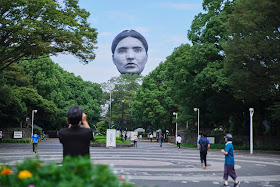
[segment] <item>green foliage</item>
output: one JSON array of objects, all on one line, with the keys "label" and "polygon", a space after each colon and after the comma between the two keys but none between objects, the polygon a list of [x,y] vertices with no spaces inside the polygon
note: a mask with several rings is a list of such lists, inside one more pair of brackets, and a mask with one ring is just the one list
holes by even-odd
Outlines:
[{"label": "green foliage", "polygon": [[1,114],[1,126],[11,127],[20,122],[25,121],[25,117],[31,114],[32,109],[37,109],[41,118],[46,119],[54,119],[54,115],[56,111],[56,107],[52,101],[48,101],[38,94],[37,90],[33,88],[30,82],[28,77],[25,72],[24,69],[16,64],[14,64],[2,72],[0,78],[0,84],[2,84],[0,89],[0,93],[2,93],[2,97],[0,98]]},{"label": "green foliage", "polygon": [[2,138],[1,140],[0,138],[0,142],[3,143],[30,143],[30,139],[29,138],[19,139],[4,138]]},{"label": "green foliage", "polygon": [[271,134],[280,134],[279,118],[280,95],[279,88],[279,49],[279,10],[279,3],[275,0],[262,1],[252,0],[229,1],[225,0],[204,0],[203,5],[205,12],[197,15],[193,21],[191,28],[188,32],[188,36],[193,45],[182,45],[175,49],[172,54],[153,71],[143,79],[143,83],[137,91],[132,111],[136,121],[143,124],[144,128],[159,129],[167,129],[174,135],[175,120],[172,112],[178,112],[178,124],[185,124],[189,121],[189,133],[197,133],[195,124],[197,117],[193,110],[194,106],[200,109],[200,129],[214,129],[218,127],[229,130],[236,134],[247,134],[249,125],[249,107],[255,107],[254,117],[255,123],[254,129],[258,135]]},{"label": "green foliage", "polygon": [[88,122],[92,125],[97,122],[100,116],[100,99],[102,95],[102,91],[99,84],[83,81],[81,77],[76,77],[74,74],[66,72],[49,58],[42,58],[37,60],[29,61],[26,60],[10,66],[0,73],[0,93],[2,93],[2,97],[0,99],[1,122],[0,126],[16,126],[20,123],[25,123],[25,119],[28,115],[31,120],[31,111],[35,109],[38,110],[34,119],[34,123],[44,128],[44,130],[55,129],[59,129],[63,127],[67,127],[67,123],[65,117],[66,112],[71,105],[80,105],[87,115]]},{"label": "green foliage", "polygon": [[0,169],[1,170],[8,168],[12,168],[13,173],[10,175],[0,175],[0,182],[2,187],[12,186],[17,187],[33,185],[36,186],[47,187],[51,186],[66,187],[85,186],[86,187],[93,186],[100,187],[104,186],[121,187],[129,187],[134,185],[128,183],[124,181],[120,181],[117,175],[113,174],[109,166],[105,165],[93,165],[88,158],[82,157],[66,157],[63,162],[63,166],[59,166],[55,163],[44,164],[37,158],[29,159],[31,158],[25,159],[23,163],[18,164],[14,167],[10,166],[2,166]]},{"label": "green foliage", "polygon": [[106,136],[107,129],[109,128],[109,124],[107,120],[103,121],[101,121],[96,124],[97,131],[100,135],[105,136]]},{"label": "green foliage", "polygon": [[90,27],[87,19],[89,18],[90,14],[86,11],[78,6],[78,1],[68,0],[63,1],[45,0],[40,1],[36,0],[8,0],[0,2],[0,10],[1,14],[0,21],[0,52],[0,70],[21,59],[37,58],[45,54],[55,55],[58,53],[67,52],[74,55],[85,63],[87,63],[95,58],[94,50],[96,47],[97,34],[96,29]]},{"label": "green foliage", "polygon": [[[234,9],[227,22],[227,29],[230,37],[225,46],[226,60],[225,68],[228,74],[232,92],[235,98],[244,102],[247,111],[249,107],[255,108],[254,119],[254,125],[255,133],[263,135],[265,133],[269,133],[276,134],[276,132],[280,133],[280,124],[279,109],[280,93],[279,89],[280,77],[279,71],[280,67],[279,59],[280,53],[280,44],[279,30],[280,26],[279,21],[280,15],[279,11],[280,7],[279,1],[275,0],[257,1],[259,0],[240,0],[235,3]],[[263,122],[265,121],[269,121],[269,129],[264,129]]]},{"label": "green foliage", "polygon": [[[133,130],[135,129],[135,125],[141,126],[141,124],[134,120],[132,113],[132,109],[136,90],[138,89],[142,80],[142,76],[141,75],[133,74],[122,74],[118,77],[113,77],[110,81],[115,84],[115,88],[112,92],[112,125],[114,125],[114,128],[119,129],[123,128],[123,129]],[[105,97],[104,102],[110,104],[110,95],[105,93],[106,99]],[[109,82],[105,84],[103,84],[103,88],[104,92],[109,92],[108,87]],[[107,111],[108,114],[106,116],[107,118],[111,115],[109,114],[110,110]],[[123,114],[123,119],[122,116],[122,110],[124,111]],[[122,104],[122,100],[124,101]],[[122,126],[123,123],[123,127]]]},{"label": "green foliage", "polygon": [[[87,114],[87,119],[90,124],[94,124],[99,118],[101,109],[100,108],[100,103],[99,98],[101,98],[102,92],[99,84],[93,83],[87,81],[83,81],[82,77],[76,77],[73,73],[69,73],[64,70],[56,64],[49,58],[43,58],[38,60],[28,61],[22,61],[18,64],[21,66],[28,72],[29,79],[33,86],[38,92],[44,98],[51,101],[55,104],[57,109],[54,119],[49,119],[39,118],[35,119],[43,126],[47,129],[59,129],[67,126],[67,121],[66,123],[65,116],[66,112],[70,106],[75,105],[80,105],[85,113]],[[40,115],[39,111],[36,115]]]},{"label": "green foliage", "polygon": [[[92,142],[97,143],[104,143],[105,145],[106,141],[106,136],[94,136],[94,141]],[[116,137],[116,144],[131,144],[131,142],[129,141],[124,141],[124,138],[122,142],[121,137]]]}]

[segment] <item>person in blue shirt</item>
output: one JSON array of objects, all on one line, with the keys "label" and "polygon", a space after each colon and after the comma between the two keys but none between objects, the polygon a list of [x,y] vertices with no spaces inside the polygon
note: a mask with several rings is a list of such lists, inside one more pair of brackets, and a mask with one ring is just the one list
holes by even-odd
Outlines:
[{"label": "person in blue shirt", "polygon": [[40,138],[38,134],[37,136],[36,132],[31,138],[30,145],[32,142],[33,146],[33,152],[35,152],[36,154],[37,150],[38,144]]},{"label": "person in blue shirt", "polygon": [[200,150],[200,153],[201,163],[203,167],[203,169],[206,169],[207,163],[206,161],[207,151],[210,147],[210,144],[208,139],[207,138],[205,133],[201,133],[201,138],[199,140],[197,145],[199,150]]},{"label": "person in blue shirt", "polygon": [[235,163],[234,158],[234,148],[232,142],[232,136],[231,134],[227,134],[224,138],[226,143],[225,148],[220,151],[225,155],[224,173],[224,178],[225,182],[223,186],[228,187],[228,176],[232,176],[231,177],[234,181],[234,187],[237,187],[241,184],[239,183],[241,182],[237,181],[237,176],[234,167]]}]

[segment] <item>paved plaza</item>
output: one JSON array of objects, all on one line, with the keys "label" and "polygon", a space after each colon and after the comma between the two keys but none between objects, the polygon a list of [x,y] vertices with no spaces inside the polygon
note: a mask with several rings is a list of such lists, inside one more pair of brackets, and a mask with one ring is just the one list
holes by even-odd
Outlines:
[{"label": "paved plaza", "polygon": [[[207,157],[208,167],[204,171],[200,163],[198,150],[183,148],[179,150],[173,145],[168,143],[164,143],[162,149],[157,142],[150,142],[146,140],[139,140],[138,147],[122,148],[109,148],[91,147],[90,151],[92,162],[100,164],[109,164],[113,166],[114,170],[128,179],[137,186],[143,186],[178,187],[185,186],[204,187],[221,186],[223,183],[223,173],[224,157],[219,150],[210,150]],[[240,186],[255,187],[267,187],[280,186],[280,152],[261,152],[255,151],[253,155],[249,155],[249,151],[236,151],[235,156],[236,166],[235,166],[238,178],[241,182]],[[28,144],[0,144],[0,164],[14,164],[21,161],[25,158],[34,156],[32,149],[32,145]],[[62,146],[57,139],[49,139],[39,144],[37,153],[42,161],[47,162],[62,162]],[[230,178],[229,183],[233,187],[233,182]]]}]

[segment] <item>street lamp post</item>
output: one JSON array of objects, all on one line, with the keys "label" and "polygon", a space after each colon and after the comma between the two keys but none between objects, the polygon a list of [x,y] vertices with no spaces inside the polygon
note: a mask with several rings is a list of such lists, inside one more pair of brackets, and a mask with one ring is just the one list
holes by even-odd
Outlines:
[{"label": "street lamp post", "polygon": [[37,110],[32,110],[32,137],[33,135],[33,125],[34,117],[34,113],[37,113]]},{"label": "street lamp post", "polygon": [[176,144],[177,132],[177,121],[178,113],[174,112],[173,111],[173,115],[177,116],[176,117],[176,125],[175,138],[175,142]]},{"label": "street lamp post", "polygon": [[115,84],[114,83],[110,81],[109,85],[108,83],[108,88],[110,92],[110,116],[109,125],[109,129],[111,129],[111,117],[112,113],[111,115],[112,111],[111,107],[112,95],[112,91],[115,87]]},{"label": "street lamp post", "polygon": [[198,131],[197,142],[199,139],[199,108],[194,108],[194,111],[197,112],[198,112]]},{"label": "street lamp post", "polygon": [[253,120],[254,108],[249,108],[250,114],[250,154],[253,154]]},{"label": "street lamp post", "polygon": [[124,99],[122,99],[122,117],[121,130],[121,139],[123,142],[123,135],[122,130],[123,132],[123,127],[124,113]]}]

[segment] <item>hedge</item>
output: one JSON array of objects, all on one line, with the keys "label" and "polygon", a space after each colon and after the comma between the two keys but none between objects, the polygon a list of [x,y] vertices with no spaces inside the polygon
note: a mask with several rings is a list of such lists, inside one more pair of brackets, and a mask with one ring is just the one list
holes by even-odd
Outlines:
[{"label": "hedge", "polygon": [[52,163],[44,164],[37,158],[27,158],[21,163],[14,166],[4,165],[0,166],[0,181],[1,187],[11,187],[9,186],[18,187],[49,187],[53,186],[60,187],[75,187],[79,186],[88,187],[101,187],[105,186],[116,187],[132,187],[133,185],[125,181],[124,177],[116,175],[112,172],[111,168],[107,165],[96,165],[91,163],[90,159],[83,157],[66,157],[63,162],[62,166],[57,165],[56,163]]},{"label": "hedge", "polygon": [[4,138],[2,139],[0,139],[0,143],[30,143],[31,138],[30,140],[30,138],[18,139]]}]

